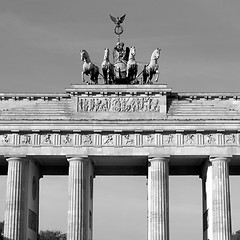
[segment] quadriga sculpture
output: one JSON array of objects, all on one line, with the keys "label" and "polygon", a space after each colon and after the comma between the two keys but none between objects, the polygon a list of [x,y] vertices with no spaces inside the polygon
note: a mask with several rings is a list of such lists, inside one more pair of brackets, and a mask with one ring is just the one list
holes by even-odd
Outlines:
[{"label": "quadriga sculpture", "polygon": [[86,82],[90,84],[93,84],[91,83],[98,84],[99,68],[91,62],[88,52],[85,50],[80,50],[81,59],[84,63],[83,62],[82,78],[82,82],[85,82],[84,75],[85,73],[87,76],[90,75],[90,78],[91,82],[89,83],[90,82]]}]

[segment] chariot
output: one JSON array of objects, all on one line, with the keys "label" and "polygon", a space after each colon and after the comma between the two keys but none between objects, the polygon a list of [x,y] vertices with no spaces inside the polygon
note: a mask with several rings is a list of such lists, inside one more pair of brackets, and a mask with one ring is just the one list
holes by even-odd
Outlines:
[{"label": "chariot", "polygon": [[128,81],[127,76],[127,63],[125,61],[119,60],[114,63],[114,72],[115,80],[116,84],[118,82],[124,82]]},{"label": "chariot", "polygon": [[114,32],[118,35],[118,40],[116,45],[113,50],[113,63],[110,62],[110,52],[109,48],[104,48],[104,57],[101,66],[102,73],[100,73],[98,66],[91,62],[88,52],[85,50],[80,51],[82,61],[84,62],[83,66],[82,77],[82,81],[85,82],[84,75],[90,75],[90,81],[87,81],[88,84],[98,84],[99,75],[101,75],[105,84],[151,84],[154,82],[152,80],[155,75],[155,81],[158,81],[159,72],[158,70],[159,66],[157,62],[160,56],[161,49],[157,48],[153,52],[149,63],[144,65],[142,69],[138,75],[139,63],[135,60],[136,52],[136,48],[133,46],[124,48],[124,43],[120,41],[120,36],[123,32],[122,24],[124,20],[126,15],[116,18],[110,15],[110,17],[115,24]]}]

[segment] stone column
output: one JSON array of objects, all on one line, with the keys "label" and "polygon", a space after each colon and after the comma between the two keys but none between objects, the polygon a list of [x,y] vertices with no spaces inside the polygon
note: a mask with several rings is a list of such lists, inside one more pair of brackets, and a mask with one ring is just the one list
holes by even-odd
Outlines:
[{"label": "stone column", "polygon": [[229,158],[219,157],[209,158],[212,165],[212,212],[213,240],[231,240],[231,215],[230,198],[229,175]]},{"label": "stone column", "polygon": [[69,163],[69,199],[68,222],[68,240],[88,240],[87,236],[88,234],[88,228],[87,230],[88,222],[87,224],[88,218],[87,208],[86,189],[86,178],[87,158],[76,157],[68,159]]},{"label": "stone column", "polygon": [[7,159],[8,163],[8,174],[7,181],[6,204],[5,217],[4,232],[4,239],[15,240],[20,240],[24,239],[24,186],[24,158],[14,157]]},{"label": "stone column", "polygon": [[169,158],[165,157],[158,157],[149,159],[148,176],[148,240],[169,240],[169,165],[168,167]]},{"label": "stone column", "polygon": [[203,240],[213,240],[212,231],[213,233],[212,222],[212,175],[212,163],[207,160],[205,164],[203,165],[202,174],[201,172],[200,177],[202,180],[202,201],[203,219]]}]

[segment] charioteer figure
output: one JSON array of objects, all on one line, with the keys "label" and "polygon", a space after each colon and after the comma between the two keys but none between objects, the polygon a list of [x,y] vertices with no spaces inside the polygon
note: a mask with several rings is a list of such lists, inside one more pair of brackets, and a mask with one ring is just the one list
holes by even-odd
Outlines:
[{"label": "charioteer figure", "polygon": [[124,49],[124,43],[122,42],[118,42],[114,48],[113,54],[113,58],[115,63],[118,61],[124,61],[126,63],[128,61],[129,55],[129,51],[130,51],[129,47],[126,47],[126,49]]}]

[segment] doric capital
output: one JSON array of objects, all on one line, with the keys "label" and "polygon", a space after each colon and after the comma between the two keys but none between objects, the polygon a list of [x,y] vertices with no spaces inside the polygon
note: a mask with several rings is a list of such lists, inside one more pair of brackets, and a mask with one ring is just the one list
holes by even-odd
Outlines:
[{"label": "doric capital", "polygon": [[210,155],[209,160],[211,163],[218,161],[219,162],[225,162],[229,163],[231,161],[231,157],[229,156],[211,156]]},{"label": "doric capital", "polygon": [[24,156],[7,156],[6,159],[8,162],[13,161],[18,161],[22,162],[27,160],[28,159]]},{"label": "doric capital", "polygon": [[169,162],[170,158],[170,156],[150,156],[149,158],[148,156],[148,161],[151,162],[155,161],[164,162]]},{"label": "doric capital", "polygon": [[86,162],[90,159],[88,157],[84,156],[74,156],[70,157],[67,157],[67,159],[70,163],[72,161],[81,162]]}]

